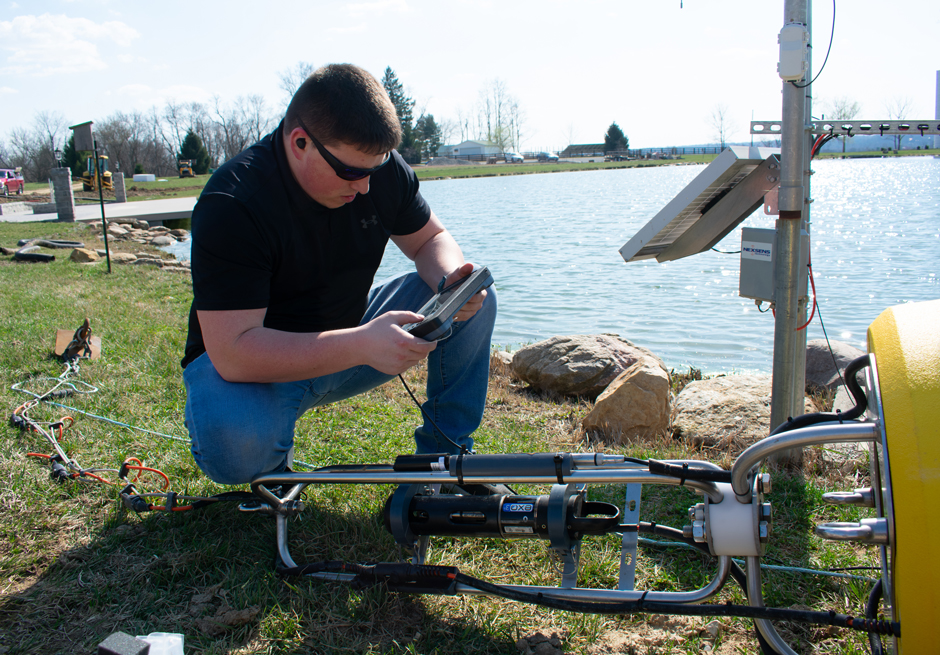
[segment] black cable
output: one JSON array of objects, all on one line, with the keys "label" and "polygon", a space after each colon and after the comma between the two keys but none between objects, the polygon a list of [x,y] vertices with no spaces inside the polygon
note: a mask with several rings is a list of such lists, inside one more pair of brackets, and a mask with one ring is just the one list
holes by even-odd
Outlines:
[{"label": "black cable", "polygon": [[871,361],[867,354],[850,362],[845,369],[845,383],[856,404],[853,408],[845,412],[822,412],[802,415],[788,420],[780,425],[769,434],[771,436],[792,430],[826,422],[854,420],[862,415],[868,407],[867,398],[856,377],[857,373],[863,368],[869,366]]},{"label": "black cable", "polygon": [[711,250],[717,253],[722,254],[740,254],[742,250],[734,251],[722,251],[712,247]]},{"label": "black cable", "polygon": [[[866,605],[866,619],[877,619],[878,609],[883,592],[881,579],[879,579],[873,587]],[[872,655],[883,655],[883,645],[879,636],[875,633],[870,632],[868,637]]]},{"label": "black cable", "polygon": [[649,460],[649,471],[654,474],[678,478],[683,481],[690,480],[731,483],[731,471],[690,467],[688,464],[677,465],[657,460]]},{"label": "black cable", "polygon": [[814,302],[816,302],[816,308],[820,324],[824,334],[829,352],[836,370],[840,377],[840,382],[847,392],[851,392],[848,387],[836,360],[835,357],[821,313],[821,309],[818,304],[817,300],[814,297]]},{"label": "black cable", "polygon": [[472,454],[465,446],[458,444],[441,430],[419,402],[403,378],[402,374],[399,374],[398,377],[406,390],[427,421],[429,421],[438,433],[448,442],[457,449],[460,454]]},{"label": "black cable", "polygon": [[804,88],[810,86],[819,76],[825,67],[830,53],[834,37],[834,33],[836,14],[836,2],[833,0],[833,12],[832,27],[829,45],[825,59],[816,76],[809,82],[807,84],[801,85],[791,81],[791,84],[798,88]]},{"label": "black cable", "polygon": [[680,603],[649,601],[596,602],[561,599],[539,593],[526,592],[486,582],[458,572],[455,577],[457,582],[495,596],[548,608],[592,614],[627,614],[640,613],[674,614],[690,616],[724,616],[757,619],[790,621],[818,625],[826,625],[882,634],[900,635],[900,625],[895,622],[869,620],[831,612],[737,605],[729,603],[721,605],[695,605]]}]

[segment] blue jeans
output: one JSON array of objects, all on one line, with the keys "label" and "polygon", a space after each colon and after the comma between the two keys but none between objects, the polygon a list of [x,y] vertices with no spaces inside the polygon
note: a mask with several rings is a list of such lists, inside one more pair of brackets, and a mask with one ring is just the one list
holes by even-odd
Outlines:
[{"label": "blue jeans", "polygon": [[[395,378],[367,366],[360,366],[329,375],[289,383],[230,383],[220,377],[206,353],[186,366],[183,377],[187,393],[185,422],[191,438],[193,455],[197,464],[210,479],[223,484],[244,484],[261,474],[282,471],[286,466],[293,447],[295,422],[304,413],[312,408],[350,398]],[[439,342],[428,358],[427,400],[423,406],[440,430],[460,446],[472,449],[472,434],[482,420],[488,381],[490,346],[497,308],[495,288],[490,287],[483,307],[468,321],[453,324],[452,334]],[[416,311],[432,297],[432,291],[415,272],[391,280],[370,290],[363,324],[388,311],[399,310]],[[459,448],[448,441],[426,420],[415,431],[416,453],[459,452]]]}]

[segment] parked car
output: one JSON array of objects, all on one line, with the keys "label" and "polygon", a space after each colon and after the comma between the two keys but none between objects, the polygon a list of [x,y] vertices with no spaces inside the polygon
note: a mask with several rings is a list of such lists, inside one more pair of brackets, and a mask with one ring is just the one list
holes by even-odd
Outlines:
[{"label": "parked car", "polygon": [[510,151],[504,153],[505,163],[521,163],[524,161],[524,157],[520,154],[516,152]]},{"label": "parked car", "polygon": [[540,162],[556,162],[560,159],[556,154],[549,152],[539,152],[536,159]]},{"label": "parked car", "polygon": [[25,182],[23,177],[18,170],[8,169],[0,169],[0,194],[7,196],[11,193],[22,194],[24,189]]}]

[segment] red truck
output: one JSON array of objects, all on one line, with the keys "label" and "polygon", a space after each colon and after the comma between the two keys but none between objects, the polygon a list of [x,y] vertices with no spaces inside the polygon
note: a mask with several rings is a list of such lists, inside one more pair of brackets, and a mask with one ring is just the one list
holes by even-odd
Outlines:
[{"label": "red truck", "polygon": [[11,169],[0,169],[0,194],[8,197],[11,193],[22,194],[24,189],[25,182],[23,176],[20,174],[19,169],[15,170]]}]

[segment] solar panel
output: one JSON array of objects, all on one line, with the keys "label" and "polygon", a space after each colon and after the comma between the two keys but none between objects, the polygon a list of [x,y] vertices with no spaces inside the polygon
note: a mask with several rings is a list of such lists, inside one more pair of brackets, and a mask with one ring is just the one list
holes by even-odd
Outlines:
[{"label": "solar panel", "polygon": [[712,162],[619,250],[626,262],[655,258],[660,262],[675,260],[710,249],[761,205],[765,194],[777,186],[780,172],[779,149],[742,146],[731,146],[726,149]]}]

